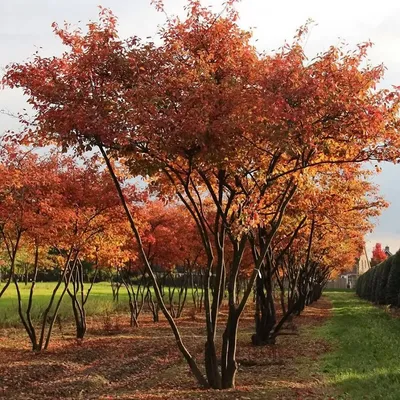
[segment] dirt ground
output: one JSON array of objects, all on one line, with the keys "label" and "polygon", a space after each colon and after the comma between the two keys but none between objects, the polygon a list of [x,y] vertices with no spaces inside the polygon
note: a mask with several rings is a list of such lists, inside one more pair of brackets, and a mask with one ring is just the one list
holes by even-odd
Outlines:
[{"label": "dirt ground", "polygon": [[[143,399],[150,400],[173,399],[326,399],[325,389],[316,361],[330,346],[311,332],[312,328],[323,323],[330,315],[330,303],[323,298],[306,310],[303,315],[294,319],[292,328],[286,331],[287,335],[280,336],[275,346],[253,347],[250,342],[253,326],[251,311],[247,311],[241,321],[237,357],[239,365],[236,390],[223,391],[204,390],[197,387],[178,351],[166,321],[154,324],[146,314],[141,319],[139,328],[129,328],[127,317],[116,316],[90,321],[87,336],[83,343],[77,344],[73,337],[72,326],[58,328],[48,351],[40,354],[32,353],[23,331],[19,329],[0,330],[0,398],[5,399]],[[201,320],[187,317],[180,320],[179,325],[186,344],[197,359],[201,361],[205,335],[204,324]]]}]

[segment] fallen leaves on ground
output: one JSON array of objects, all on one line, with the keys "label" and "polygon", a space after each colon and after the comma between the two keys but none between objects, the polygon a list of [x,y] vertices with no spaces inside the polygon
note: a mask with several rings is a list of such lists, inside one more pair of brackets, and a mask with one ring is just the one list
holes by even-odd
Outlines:
[{"label": "fallen leaves on ground", "polygon": [[[241,321],[237,358],[239,366],[236,389],[223,391],[205,390],[198,388],[176,347],[170,330],[165,320],[155,324],[147,316],[143,316],[140,328],[132,329],[128,327],[128,319],[118,320],[118,329],[113,332],[103,333],[100,320],[91,320],[87,337],[79,346],[74,339],[72,326],[65,327],[64,338],[55,335],[49,351],[37,354],[30,351],[22,330],[3,330],[0,334],[0,397],[10,399],[126,399],[154,400],[175,399],[282,399],[324,399],[324,387],[315,360],[328,350],[328,344],[311,333],[309,328],[321,324],[329,317],[330,303],[323,298],[306,310],[302,316],[295,318],[292,331],[279,337],[275,346],[253,347],[250,340],[253,329],[253,319],[250,311],[246,312]],[[205,334],[203,320],[199,319],[182,318],[178,323],[182,334],[191,351],[201,360]]]}]

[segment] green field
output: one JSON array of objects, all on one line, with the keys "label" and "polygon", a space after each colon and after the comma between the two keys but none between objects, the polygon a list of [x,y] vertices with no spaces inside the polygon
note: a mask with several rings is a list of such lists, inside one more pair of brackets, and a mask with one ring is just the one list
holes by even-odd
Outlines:
[{"label": "green field", "polygon": [[[110,283],[106,282],[94,284],[86,305],[87,316],[103,315],[116,312],[129,312],[128,296],[124,287],[120,287],[119,302],[114,302]],[[18,314],[18,305],[15,286],[11,285],[0,300],[0,327],[12,327],[19,326],[20,322]],[[32,312],[33,319],[37,319],[47,306],[53,289],[56,283],[51,282],[45,283],[37,283],[34,292]],[[59,311],[59,316],[64,320],[68,320],[72,318],[72,311],[70,298],[66,292]],[[20,284],[23,306],[26,307],[30,289],[30,285]],[[57,292],[61,293],[63,286]]]},{"label": "green field", "polygon": [[[128,294],[124,286],[121,286],[119,293],[119,301],[114,301],[110,282],[101,282],[94,284],[85,307],[87,317],[102,316],[118,313],[125,313],[129,314]],[[22,326],[18,314],[18,306],[16,290],[14,285],[10,285],[8,289],[0,299],[0,328],[15,327]],[[55,282],[38,282],[35,287],[34,291],[32,311],[31,313],[33,320],[37,320],[42,314],[48,305],[53,290],[56,284]],[[63,321],[72,321],[73,317],[70,296],[65,292],[58,314]],[[23,309],[26,309],[28,301],[30,288],[30,283],[26,286],[20,282],[20,288],[23,305]],[[190,307],[192,303],[192,298],[191,289],[189,288],[187,294],[186,303],[186,307]],[[62,285],[58,290],[55,303],[62,291],[64,286]],[[178,301],[178,288],[174,294],[174,301]],[[168,288],[163,301],[168,302]],[[154,291],[150,290],[153,294],[153,300],[155,301]]]},{"label": "green field", "polygon": [[333,316],[319,331],[320,335],[331,342],[334,350],[324,356],[322,369],[327,378],[328,383],[339,395],[334,399],[377,399],[396,400],[400,399],[400,320],[389,315],[386,311],[356,297],[355,293],[347,292],[335,292],[329,291],[324,294],[333,302]]}]

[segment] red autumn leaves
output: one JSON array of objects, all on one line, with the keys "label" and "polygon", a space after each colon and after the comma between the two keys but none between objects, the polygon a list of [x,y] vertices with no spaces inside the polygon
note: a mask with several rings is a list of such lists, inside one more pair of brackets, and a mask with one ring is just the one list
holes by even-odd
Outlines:
[{"label": "red autumn leaves", "polygon": [[[302,34],[273,54],[261,54],[250,43],[251,34],[239,28],[233,1],[229,2],[223,14],[215,14],[195,0],[190,0],[186,19],[170,18],[160,32],[161,44],[148,43],[135,37],[125,40],[118,37],[115,16],[102,8],[98,22],[91,22],[85,31],[54,26],[54,30],[68,49],[62,56],[48,58],[37,56],[25,63],[9,65],[2,82],[7,86],[22,88],[34,110],[33,124],[26,127],[20,139],[23,144],[53,144],[81,155],[89,150],[99,149],[114,180],[107,179],[101,167],[92,173],[90,161],[69,192],[79,200],[75,205],[89,211],[75,215],[89,223],[85,234],[90,236],[92,216],[96,214],[93,228],[105,232],[96,244],[116,245],[114,263],[133,259],[151,275],[155,263],[170,268],[179,264],[195,262],[207,271],[205,305],[207,330],[205,376],[185,347],[173,321],[159,298],[164,315],[169,320],[179,346],[193,373],[202,385],[218,388],[233,387],[236,372],[235,349],[239,319],[255,283],[270,299],[273,282],[289,281],[291,309],[301,312],[307,302],[317,299],[324,284],[335,269],[350,268],[363,245],[363,237],[372,227],[370,220],[386,206],[360,163],[370,160],[396,160],[397,155],[399,90],[376,89],[383,74],[383,66],[372,67],[365,64],[369,43],[359,45],[355,52],[333,46],[312,60],[307,60],[302,49]],[[115,177],[122,164],[124,177],[143,176],[150,185],[150,197],[134,191],[137,198]],[[217,360],[216,327],[226,288],[229,310],[224,332],[220,364]],[[117,201],[124,206],[136,244],[124,239],[118,226],[126,226]],[[248,278],[242,299],[237,298],[235,289],[240,275]],[[171,203],[166,206],[152,200],[152,196]],[[81,169],[72,165],[70,175]],[[273,330],[266,340],[275,339]],[[114,183],[118,196],[110,189]]]}]

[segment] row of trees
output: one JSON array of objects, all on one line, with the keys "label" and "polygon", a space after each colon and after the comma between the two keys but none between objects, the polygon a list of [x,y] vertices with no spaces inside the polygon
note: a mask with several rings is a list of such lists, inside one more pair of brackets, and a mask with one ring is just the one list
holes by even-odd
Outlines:
[{"label": "row of trees", "polygon": [[[48,58],[37,55],[26,63],[9,65],[3,83],[8,86],[22,88],[34,112],[33,119],[20,115],[26,128],[18,138],[19,143],[32,146],[56,145],[80,157],[88,152],[96,157],[87,159],[88,168],[93,168],[100,154],[109,176],[99,169],[101,179],[91,182],[89,190],[103,190],[109,183],[114,185],[113,213],[123,211],[135,243],[133,259],[152,283],[158,305],[170,325],[178,347],[198,382],[205,387],[229,388],[234,386],[236,373],[236,348],[240,317],[255,287],[255,331],[252,342],[258,345],[273,343],[283,325],[292,314],[299,314],[307,304],[318,298],[325,283],[340,268],[351,268],[363,245],[363,237],[372,227],[370,218],[376,216],[385,204],[369,180],[371,173],[360,164],[369,160],[394,159],[397,155],[399,94],[397,90],[376,90],[383,73],[383,66],[373,67],[364,63],[369,43],[360,45],[355,52],[333,47],[309,62],[303,53],[302,42],[307,26],[300,29],[293,42],[272,54],[261,54],[250,44],[251,34],[239,28],[233,1],[228,1],[223,13],[216,14],[196,0],[188,0],[186,19],[170,18],[160,32],[160,45],[143,41],[136,37],[125,40],[119,38],[114,15],[109,10],[101,9],[99,22],[91,22],[86,32],[54,26],[54,30],[68,49],[62,56]],[[175,315],[167,305],[156,272],[156,265],[169,265],[164,257],[181,252],[188,261],[171,261],[171,265],[195,266],[203,271],[203,309],[205,320],[204,362],[200,364],[191,354],[180,334]],[[140,201],[147,211],[154,197],[163,202],[163,210],[176,211],[167,225],[173,232],[157,257],[152,254],[153,245],[147,239],[136,203]],[[127,179],[137,176],[146,178],[149,195],[144,197],[127,184]],[[77,249],[59,245],[68,259],[64,272],[78,260]],[[107,223],[117,236],[122,216]],[[218,318],[226,293],[227,319]],[[112,240],[106,240],[115,255],[123,249]],[[276,286],[278,290],[281,313],[277,313]],[[239,280],[244,290],[238,299]],[[190,243],[195,247],[187,249],[182,243]]]},{"label": "row of trees", "polygon": [[[31,151],[25,151],[15,146],[5,145],[1,148],[0,155],[2,172],[0,186],[0,230],[5,264],[8,268],[3,276],[5,280],[0,292],[0,298],[12,284],[17,292],[19,316],[30,338],[34,350],[47,349],[58,310],[65,295],[70,297],[77,325],[77,336],[82,338],[86,330],[85,305],[96,277],[99,265],[107,246],[112,243],[110,227],[112,222],[121,218],[121,211],[114,194],[112,183],[107,174],[99,169],[99,165],[95,163],[79,165],[69,157],[60,157],[55,153],[45,157],[41,157]],[[34,300],[35,285],[40,271],[52,270],[57,282],[48,304],[42,315],[39,327],[34,324],[31,313]],[[20,276],[16,270],[17,262],[20,258],[22,252],[25,256],[25,283],[31,282],[28,303],[23,310],[20,286]],[[90,263],[94,270],[87,289],[83,285],[89,280],[84,278],[83,260]]]},{"label": "row of trees", "polygon": [[[86,330],[85,307],[94,283],[101,277],[124,286],[128,293],[133,325],[137,325],[137,320],[144,301],[153,306],[154,318],[158,320],[158,307],[154,307],[150,282],[138,259],[137,250],[109,175],[94,159],[76,161],[55,151],[48,155],[40,156],[36,152],[12,145],[3,144],[0,150],[0,163],[2,170],[0,186],[0,221],[2,272],[3,284],[0,291],[1,298],[10,285],[15,286],[18,299],[18,309],[21,320],[32,342],[33,349],[39,351],[48,347],[53,325],[65,294],[70,297],[77,328],[77,338],[82,339]],[[125,184],[124,190],[129,200],[130,207],[136,211],[147,256],[155,271],[164,296],[168,295],[170,311],[178,316],[182,314],[189,286],[193,288],[192,297],[200,296],[202,287],[200,262],[201,252],[194,227],[181,206],[171,205],[166,208],[160,200],[149,199],[147,190],[140,190],[131,184]],[[33,320],[32,311],[36,281],[47,275],[57,282],[47,308],[41,317],[39,334]],[[20,286],[30,284],[29,302],[24,310]],[[179,300],[178,305],[174,304],[175,293]],[[50,324],[49,331],[45,334],[46,324]]]}]

